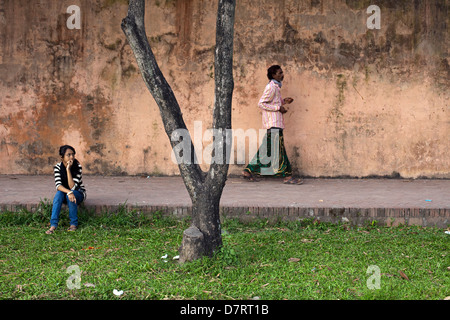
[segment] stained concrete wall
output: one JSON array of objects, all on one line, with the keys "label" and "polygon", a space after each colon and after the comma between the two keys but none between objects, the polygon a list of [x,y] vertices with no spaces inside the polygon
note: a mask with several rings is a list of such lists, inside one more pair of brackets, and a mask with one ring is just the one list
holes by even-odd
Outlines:
[{"label": "stained concrete wall", "polygon": [[[261,116],[257,103],[267,81],[266,68],[279,63],[285,71],[283,94],[295,98],[286,116],[285,139],[290,159],[298,173],[307,176],[350,177],[386,176],[450,178],[449,35],[448,0],[411,1],[369,0],[238,0],[236,9],[234,63],[233,129],[261,129]],[[143,82],[130,48],[119,26],[127,11],[127,0],[31,0],[0,0],[0,174],[49,174],[58,158],[58,146],[68,143],[74,146],[87,174],[117,175],[179,174],[177,165],[172,162],[169,140],[164,131],[158,108]],[[217,1],[197,0],[146,0],[146,23],[149,40],[162,70],[176,95],[188,127],[192,132],[195,121],[202,121],[203,132],[211,125],[214,97],[213,58]],[[365,11],[373,3],[381,8],[381,29],[368,29],[366,23],[370,15]],[[67,29],[66,22],[70,15],[66,11],[71,4],[81,8],[81,29]],[[229,173],[239,173],[243,166],[232,164]]]}]

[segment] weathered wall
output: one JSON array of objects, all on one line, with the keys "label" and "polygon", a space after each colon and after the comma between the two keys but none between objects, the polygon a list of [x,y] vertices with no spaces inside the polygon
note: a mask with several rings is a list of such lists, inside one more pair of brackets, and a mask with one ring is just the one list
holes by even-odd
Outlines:
[{"label": "weathered wall", "polygon": [[[386,176],[450,178],[449,38],[448,0],[411,1],[371,0],[238,0],[235,27],[235,88],[233,102],[233,127],[245,130],[261,128],[261,116],[256,104],[267,81],[266,68],[273,64],[281,64],[285,72],[284,95],[295,99],[286,116],[286,143],[291,161],[303,176]],[[67,143],[74,146],[86,174],[178,174],[178,167],[172,162],[169,140],[164,131],[157,106],[143,83],[131,51],[119,26],[127,10],[127,0],[31,0],[0,0],[0,174],[49,174],[58,158],[58,146]],[[195,121],[203,121],[203,131],[211,124],[214,97],[213,60],[216,1],[202,0],[147,0],[146,21],[147,33],[157,59],[179,102],[189,129],[193,129]],[[381,30],[368,30],[366,7],[376,3],[381,9]],[[81,30],[66,28],[67,7],[75,4],[81,7]],[[231,165],[229,173],[239,173],[243,166]]]}]

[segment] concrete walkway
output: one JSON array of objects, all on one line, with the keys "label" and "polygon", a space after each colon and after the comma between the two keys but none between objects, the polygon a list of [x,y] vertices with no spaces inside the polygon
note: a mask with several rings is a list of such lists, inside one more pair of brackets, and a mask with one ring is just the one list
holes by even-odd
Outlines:
[{"label": "concrete walkway", "polygon": [[[406,180],[384,179],[306,179],[303,185],[284,185],[280,179],[268,178],[255,183],[247,182],[240,178],[229,178],[223,192],[221,200],[221,214],[228,217],[237,217],[243,220],[256,218],[293,220],[307,218],[312,218],[334,222],[343,221],[355,224],[361,224],[376,220],[382,224],[413,224],[427,226],[447,227],[450,223],[450,180]],[[181,217],[189,215],[191,211],[191,202],[181,177],[166,177],[92,176],[86,175],[82,177],[88,193],[84,206],[98,213],[107,210],[114,211],[125,205],[130,210],[134,209],[144,212],[152,212],[158,210]],[[0,210],[18,211],[23,208],[31,211],[36,209],[41,201],[52,201],[55,192],[53,175],[0,175]]]}]

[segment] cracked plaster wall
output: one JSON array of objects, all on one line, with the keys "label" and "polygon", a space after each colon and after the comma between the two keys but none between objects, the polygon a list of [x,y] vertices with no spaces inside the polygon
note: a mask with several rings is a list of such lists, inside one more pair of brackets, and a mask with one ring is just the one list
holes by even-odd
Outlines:
[{"label": "cracked plaster wall", "polygon": [[[295,98],[286,115],[285,141],[290,159],[299,174],[315,177],[352,177],[387,176],[450,178],[449,99],[449,27],[448,0],[410,1],[379,0],[376,4],[381,8],[381,30],[370,30],[366,27],[368,0],[243,0],[237,2],[235,27],[234,64],[233,129],[261,129],[261,117],[257,103],[267,81],[266,68],[273,64],[280,64],[285,72],[283,95]],[[179,174],[177,165],[172,163],[169,140],[164,131],[157,106],[144,84],[129,46],[119,26],[127,10],[127,1],[111,0],[31,0],[0,0],[0,174],[49,174],[58,158],[58,146],[68,143],[74,146],[87,174],[122,175]],[[193,130],[195,121],[203,121],[203,131],[212,123],[212,108],[214,100],[213,57],[215,30],[216,1],[198,0],[147,0],[146,23],[149,40],[162,70],[175,92],[189,130]],[[81,30],[66,28],[67,7],[74,4],[81,8]],[[233,164],[229,173],[238,174],[244,166]]]}]

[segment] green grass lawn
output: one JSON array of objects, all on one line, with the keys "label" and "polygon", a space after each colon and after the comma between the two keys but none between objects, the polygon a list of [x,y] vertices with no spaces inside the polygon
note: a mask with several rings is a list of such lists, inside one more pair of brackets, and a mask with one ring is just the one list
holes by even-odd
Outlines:
[{"label": "green grass lawn", "polygon": [[[150,217],[122,211],[115,215],[109,214],[96,216],[80,211],[80,228],[75,232],[67,232],[68,212],[62,214],[60,228],[52,235],[45,235],[50,214],[48,204],[44,205],[36,212],[0,213],[0,299],[128,299],[132,300],[151,299],[252,299],[271,300],[294,299],[330,299],[359,300],[382,299],[443,299],[450,295],[450,263],[449,251],[450,237],[441,229],[410,226],[384,227],[375,224],[364,227],[319,223],[309,220],[272,224],[261,220],[246,225],[233,220],[225,220],[222,225],[224,247],[216,256],[180,265],[173,257],[177,255],[183,232],[189,225],[189,221],[164,218],[157,213]],[[379,282],[376,273],[368,266],[374,266],[379,272]],[[114,289],[124,292],[118,296],[113,293]],[[372,287],[378,283],[379,289]]]}]

